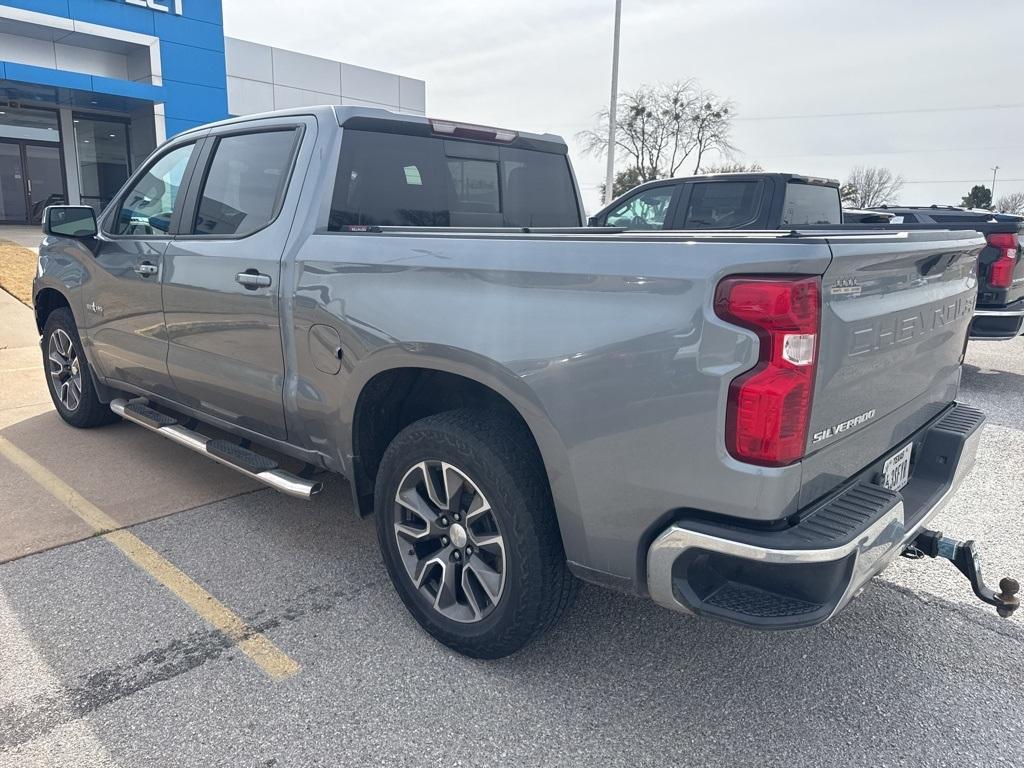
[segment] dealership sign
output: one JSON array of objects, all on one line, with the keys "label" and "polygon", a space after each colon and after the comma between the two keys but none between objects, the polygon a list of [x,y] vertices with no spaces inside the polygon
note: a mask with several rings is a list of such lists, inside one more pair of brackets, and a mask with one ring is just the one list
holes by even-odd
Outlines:
[{"label": "dealership sign", "polygon": [[183,0],[123,0],[126,4],[138,6],[165,13],[173,13],[181,16],[183,12],[182,8]]}]

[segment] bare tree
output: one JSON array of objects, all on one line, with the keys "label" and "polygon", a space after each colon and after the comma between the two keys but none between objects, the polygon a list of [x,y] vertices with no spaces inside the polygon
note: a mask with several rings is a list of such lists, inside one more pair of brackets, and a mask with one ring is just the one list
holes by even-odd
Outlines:
[{"label": "bare tree", "polygon": [[712,92],[702,92],[700,96],[698,106],[691,118],[694,131],[693,148],[696,152],[696,161],[693,173],[699,173],[702,161],[709,150],[717,150],[723,154],[731,154],[735,149],[730,140],[733,105],[729,100],[719,100]]},{"label": "bare tree", "polygon": [[[730,134],[734,108],[731,102],[718,98],[713,92],[702,90],[693,79],[657,86],[644,86],[619,96],[620,111],[617,117],[615,143],[628,159],[627,166],[639,182],[676,175],[688,158],[694,157],[696,173],[707,153],[716,150],[726,155],[733,150]],[[579,132],[578,138],[587,152],[597,156],[603,156],[608,150],[608,111],[603,110],[596,115],[596,128]]]},{"label": "bare tree", "polygon": [[852,171],[847,181],[841,188],[842,201],[850,207],[859,208],[870,208],[898,202],[899,195],[904,185],[904,178],[900,175],[895,175],[889,168],[856,166]]},{"label": "bare tree", "polygon": [[1024,192],[1014,192],[1000,197],[997,202],[996,207],[996,211],[1018,215],[1024,215]]},{"label": "bare tree", "polygon": [[738,161],[729,161],[704,167],[700,172],[702,174],[744,173],[761,173],[765,169],[758,163],[745,163]]}]

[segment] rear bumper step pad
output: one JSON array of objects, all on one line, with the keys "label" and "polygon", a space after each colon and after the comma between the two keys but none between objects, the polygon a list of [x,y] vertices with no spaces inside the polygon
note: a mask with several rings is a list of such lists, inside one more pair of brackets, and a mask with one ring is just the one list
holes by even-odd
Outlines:
[{"label": "rear bumper step pad", "polygon": [[207,456],[224,465],[291,496],[308,500],[322,490],[323,484],[320,480],[306,479],[280,469],[275,460],[223,439],[213,439],[185,427],[172,417],[150,408],[145,401],[116,399],[110,403],[111,410],[127,420],[131,421],[192,450]]},{"label": "rear bumper step pad", "polygon": [[978,410],[957,404],[909,439],[916,443],[910,483],[900,492],[890,491],[872,483],[879,466],[869,467],[840,492],[805,511],[796,524],[781,530],[754,529],[708,521],[683,521],[670,526],[655,539],[647,553],[648,589],[655,602],[679,611],[712,616],[759,628],[796,628],[822,623],[843,608],[869,581],[903,551],[945,505],[972,468],[985,416]]}]

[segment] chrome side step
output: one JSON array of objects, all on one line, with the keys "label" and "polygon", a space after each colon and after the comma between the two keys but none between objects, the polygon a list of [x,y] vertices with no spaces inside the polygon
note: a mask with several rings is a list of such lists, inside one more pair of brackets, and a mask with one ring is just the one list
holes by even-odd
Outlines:
[{"label": "chrome side step", "polygon": [[126,420],[133,422],[286,494],[298,498],[308,500],[321,491],[324,485],[321,481],[304,479],[278,468],[273,460],[224,440],[213,439],[182,426],[173,418],[148,407],[145,401],[116,399],[110,403],[111,410]]}]

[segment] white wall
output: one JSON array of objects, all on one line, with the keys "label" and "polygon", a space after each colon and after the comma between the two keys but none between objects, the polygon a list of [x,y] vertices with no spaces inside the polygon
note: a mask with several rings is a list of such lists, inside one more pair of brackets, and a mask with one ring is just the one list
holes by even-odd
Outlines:
[{"label": "white wall", "polygon": [[425,114],[425,81],[262,45],[226,37],[226,61],[229,112],[237,116],[286,108],[324,104],[364,105],[421,115]]},{"label": "white wall", "polygon": [[[0,58],[17,63],[120,79],[128,79],[128,70],[127,57],[120,53],[59,43],[51,41],[5,33],[0,33]],[[146,53],[148,65],[148,50]]]}]

